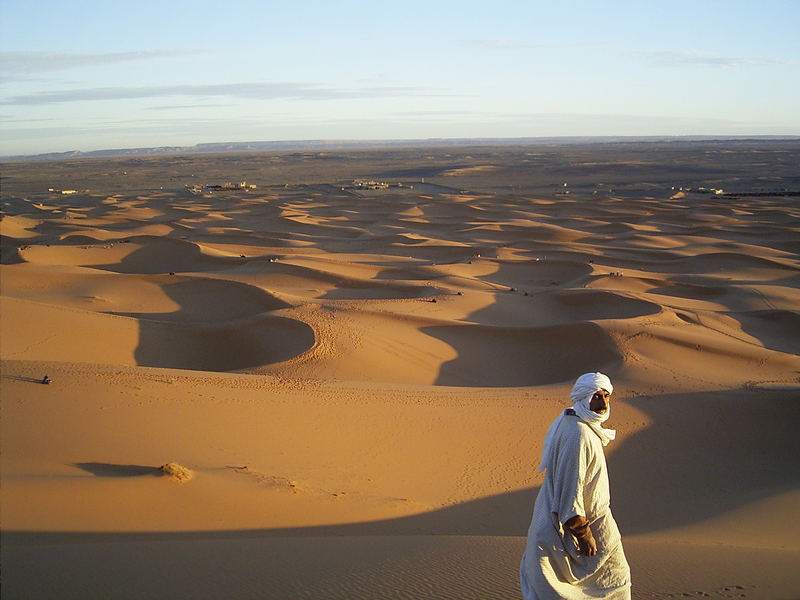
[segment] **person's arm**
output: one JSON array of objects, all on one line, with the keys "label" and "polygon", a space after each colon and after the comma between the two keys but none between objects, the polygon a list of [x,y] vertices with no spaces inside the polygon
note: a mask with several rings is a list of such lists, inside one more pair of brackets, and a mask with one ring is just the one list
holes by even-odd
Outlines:
[{"label": "person's arm", "polygon": [[595,556],[597,553],[597,545],[586,517],[580,515],[576,515],[566,521],[565,528],[575,537],[579,547],[580,553],[586,556]]},{"label": "person's arm", "polygon": [[561,443],[554,486],[558,509],[564,529],[573,535],[578,545],[580,554],[586,556],[595,556],[597,552],[597,545],[590,528],[584,504],[584,481],[587,469],[591,460],[591,446],[582,428],[577,428],[565,433]]}]

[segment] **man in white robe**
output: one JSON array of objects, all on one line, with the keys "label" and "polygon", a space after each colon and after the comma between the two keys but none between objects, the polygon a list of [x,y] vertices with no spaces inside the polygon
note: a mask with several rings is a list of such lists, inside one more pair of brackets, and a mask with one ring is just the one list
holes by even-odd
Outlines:
[{"label": "man in white robe", "polygon": [[578,378],[571,394],[573,406],[565,410],[550,427],[545,439],[540,470],[547,471],[536,500],[525,552],[520,565],[520,584],[524,600],[572,600],[595,599],[627,600],[631,598],[630,570],[623,550],[619,531],[610,509],[609,481],[603,447],[615,437],[616,432],[602,427],[610,412],[609,400],[613,389],[609,378],[601,373],[587,373]]}]

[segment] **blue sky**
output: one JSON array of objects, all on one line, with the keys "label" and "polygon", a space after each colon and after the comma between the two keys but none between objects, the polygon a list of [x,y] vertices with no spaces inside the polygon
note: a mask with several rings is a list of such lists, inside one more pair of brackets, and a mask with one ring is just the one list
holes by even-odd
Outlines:
[{"label": "blue sky", "polygon": [[444,137],[523,137],[569,135],[800,135],[800,35],[800,1],[510,1],[296,1],[93,1],[0,0],[0,155],[231,141],[322,139],[398,139]]}]

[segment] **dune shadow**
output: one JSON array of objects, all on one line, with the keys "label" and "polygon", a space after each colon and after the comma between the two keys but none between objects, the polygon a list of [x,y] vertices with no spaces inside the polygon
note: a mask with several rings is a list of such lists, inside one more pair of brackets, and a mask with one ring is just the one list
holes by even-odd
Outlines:
[{"label": "dune shadow", "polygon": [[659,314],[663,309],[658,304],[616,292],[596,289],[566,289],[554,288],[527,293],[512,292],[495,294],[493,303],[469,314],[464,320],[481,324],[513,324],[525,326],[551,326],[612,319],[630,319]]},{"label": "dune shadow", "polygon": [[402,281],[422,281],[429,282],[437,279],[441,279],[443,275],[430,266],[409,266],[400,264],[400,265],[387,267],[378,272],[373,278],[377,280]]},{"label": "dune shadow", "polygon": [[315,334],[311,327],[299,320],[263,314],[251,318],[215,323],[194,323],[190,324],[139,320],[139,341],[134,354],[137,365],[146,366],[207,371],[231,371],[281,362],[296,357],[311,348],[315,342]]},{"label": "dune shadow", "polygon": [[242,259],[234,257],[223,257],[204,254],[196,244],[173,238],[146,236],[142,236],[126,240],[142,245],[116,263],[101,265],[92,265],[92,268],[126,274],[163,274],[177,272],[205,272],[222,270],[241,264]]},{"label": "dune shadow", "polygon": [[457,357],[441,365],[435,384],[451,386],[506,387],[545,385],[572,379],[574,373],[599,370],[614,372],[623,359],[610,336],[598,325],[589,322],[537,327],[499,327],[474,324],[463,324],[423,327],[420,331],[450,345],[457,353]]},{"label": "dune shadow", "polygon": [[137,465],[127,465],[96,462],[84,462],[82,463],[73,463],[72,465],[97,477],[128,477],[153,476],[157,476],[161,474],[161,470],[157,467]]},{"label": "dune shadow", "polygon": [[378,300],[427,298],[443,292],[433,286],[413,285],[403,283],[361,282],[352,279],[347,284],[334,287],[318,298],[322,300]]},{"label": "dune shadow", "polygon": [[211,371],[230,371],[280,362],[296,357],[311,348],[315,342],[315,334],[311,327],[299,320],[273,315],[269,312],[291,306],[259,288],[233,281],[210,279],[191,279],[163,285],[162,289],[179,307],[177,311],[161,314],[146,313],[124,314],[139,319],[139,337],[134,357],[138,365],[156,367]]},{"label": "dune shadow", "polygon": [[767,348],[789,354],[800,355],[800,314],[787,310],[764,310],[744,313],[734,313],[730,315],[739,322],[744,332],[756,338]]},{"label": "dune shadow", "polygon": [[523,261],[497,261],[498,270],[490,274],[478,277],[478,279],[496,284],[513,286],[522,288],[527,287],[540,287],[569,286],[581,281],[592,273],[592,266],[580,260],[553,259],[545,260],[532,259]]},{"label": "dune shadow", "polygon": [[629,403],[647,414],[654,421],[650,427],[626,439],[608,458],[614,511],[624,533],[636,534],[689,524],[719,515],[748,503],[800,487],[800,471],[796,469],[795,459],[800,453],[800,439],[796,434],[794,425],[800,416],[800,405],[794,392],[727,390],[632,398]]},{"label": "dune shadow", "polygon": [[288,303],[257,287],[236,281],[208,278],[191,278],[177,277],[177,281],[161,284],[161,290],[180,308],[168,313],[148,313],[110,312],[117,315],[159,321],[197,322],[217,322],[248,317],[266,312],[291,307]]},{"label": "dune shadow", "polygon": [[22,244],[16,240],[3,235],[4,236],[0,236],[0,264],[7,265],[21,264],[26,262],[22,257],[20,253],[19,248]]}]

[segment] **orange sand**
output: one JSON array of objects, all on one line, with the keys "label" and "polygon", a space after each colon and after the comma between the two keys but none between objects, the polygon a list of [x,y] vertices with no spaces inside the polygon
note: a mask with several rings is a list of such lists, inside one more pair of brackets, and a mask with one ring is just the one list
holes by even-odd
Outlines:
[{"label": "orange sand", "polygon": [[[137,180],[113,185],[98,173],[123,170],[123,161],[4,165],[1,286],[3,598],[516,598],[516,570],[541,474],[534,472],[545,430],[565,404],[572,380],[586,370],[604,370],[616,384],[611,422],[619,437],[607,448],[614,506],[632,566],[635,598],[707,597],[788,600],[800,596],[800,528],[793,516],[800,501],[797,422],[800,417],[800,210],[794,197],[723,198],[674,192],[664,185],[628,181],[625,160],[601,176],[623,180],[613,192],[581,187],[566,196],[525,177],[516,154],[499,150],[488,160],[438,156],[439,174],[425,171],[426,188],[353,193],[311,183],[401,171],[408,186],[417,181],[407,155],[363,152],[358,163],[339,159],[335,178],[307,156],[277,155],[287,172],[265,171],[257,190],[190,195],[174,179],[224,159],[194,157],[187,166],[166,157],[138,163]],[[230,180],[244,179],[260,154],[225,161]],[[181,484],[158,469],[172,460],[194,472]],[[66,198],[38,190],[55,185],[78,189],[93,176],[91,189]]]}]

